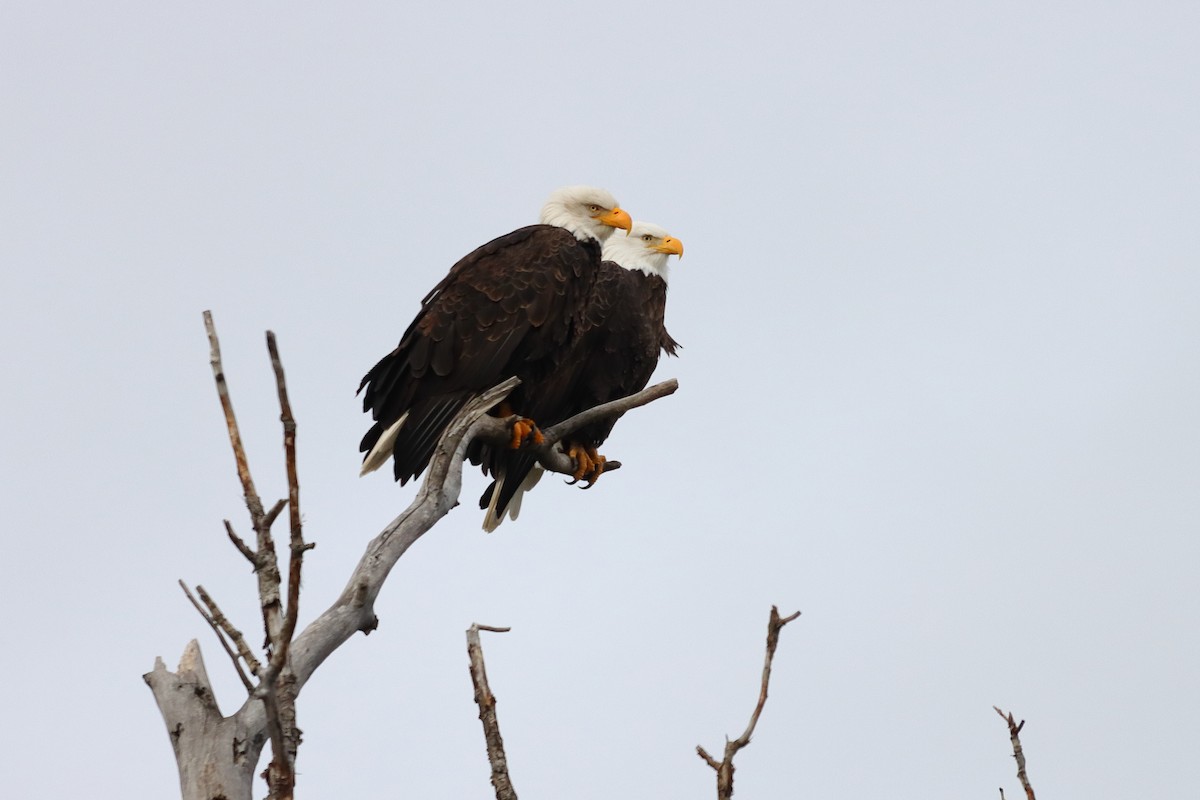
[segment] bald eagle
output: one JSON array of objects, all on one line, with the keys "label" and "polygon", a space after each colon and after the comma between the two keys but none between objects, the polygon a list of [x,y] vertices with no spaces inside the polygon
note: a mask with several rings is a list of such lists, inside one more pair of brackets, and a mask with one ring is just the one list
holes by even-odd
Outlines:
[{"label": "bald eagle", "polygon": [[[674,356],[679,345],[667,331],[664,324],[669,255],[683,256],[682,243],[655,224],[636,221],[627,236],[613,236],[603,243],[602,261],[584,309],[578,345],[578,375],[562,419],[593,407],[640,391],[646,386],[658,362],[660,350]],[[520,461],[517,454],[495,474],[496,480],[481,497],[481,507],[487,508],[483,527],[490,532],[502,522],[506,514],[515,519],[520,510],[522,495],[537,483],[542,469],[530,458]],[[610,434],[616,422],[615,416],[574,431],[564,443],[564,448],[578,465],[574,478],[594,482],[604,470],[604,459],[596,450]]]},{"label": "bald eagle", "polygon": [[[500,408],[501,414],[516,413],[548,426],[562,420],[579,366],[573,358],[588,299],[599,269],[601,245],[617,227],[629,231],[631,219],[607,190],[574,185],[553,192],[544,205],[539,224],[521,228],[485,244],[461,259],[422,301],[421,308],[396,347],[368,372],[360,384],[364,412],[369,412],[374,422],[361,441],[360,451],[365,453],[361,475],[379,468],[392,456],[394,478],[403,484],[423,472],[442,433],[462,407],[475,395],[514,375],[523,380]],[[499,448],[476,447],[473,459],[494,475],[503,454]],[[518,429],[518,438],[530,432],[531,426]]]}]

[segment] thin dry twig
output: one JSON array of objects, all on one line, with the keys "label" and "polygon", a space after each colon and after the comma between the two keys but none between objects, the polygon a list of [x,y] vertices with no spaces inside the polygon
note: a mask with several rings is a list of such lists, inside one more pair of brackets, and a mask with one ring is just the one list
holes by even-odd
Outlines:
[{"label": "thin dry twig", "polygon": [[235,627],[222,612],[213,599],[206,591],[203,586],[197,585],[197,592],[213,618],[214,623],[220,627],[229,637],[236,647],[239,655],[245,662],[252,675],[259,675],[261,666],[240,630]]},{"label": "thin dry twig", "polygon": [[[1012,713],[1005,714],[999,707],[993,706],[994,710],[1006,721],[1018,770],[1017,774],[1028,800],[1035,800],[1035,794],[1027,776],[1025,759],[1019,738],[1019,734],[1025,723],[1023,719],[1019,724],[1015,720]],[[1003,788],[1000,793],[1003,799]]]},{"label": "thin dry twig", "polygon": [[764,665],[762,674],[759,698],[748,725],[743,734],[733,741],[726,740],[723,760],[719,763],[701,746],[696,746],[697,754],[711,767],[717,772],[717,792],[718,800],[728,800],[733,794],[734,757],[739,750],[748,745],[766,702],[773,658],[782,628],[800,616],[800,611],[781,619],[776,606],[772,606],[769,621]]},{"label": "thin dry twig", "polygon": [[184,581],[179,579],[178,583],[191,603],[210,626],[216,635],[223,648],[229,656],[241,681],[248,692],[253,690],[253,684],[243,670],[238,655],[230,645],[221,627],[216,620],[214,616],[207,611],[201,605]]},{"label": "thin dry twig", "polygon": [[223,520],[224,525],[229,539],[257,571],[258,567],[258,560],[257,555],[235,532],[231,524],[228,520]]},{"label": "thin dry twig", "polygon": [[480,710],[479,718],[482,722],[491,770],[491,780],[497,800],[517,800],[517,795],[509,776],[507,762],[495,708],[496,700],[488,684],[479,631],[508,632],[510,628],[501,628],[474,624],[466,631],[470,673],[475,692],[475,700]]}]

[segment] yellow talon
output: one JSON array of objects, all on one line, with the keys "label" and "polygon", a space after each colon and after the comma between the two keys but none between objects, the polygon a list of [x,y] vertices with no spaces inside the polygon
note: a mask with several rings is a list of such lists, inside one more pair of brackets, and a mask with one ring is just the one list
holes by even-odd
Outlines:
[{"label": "yellow talon", "polygon": [[598,453],[596,448],[573,444],[568,448],[567,453],[575,463],[576,467],[572,475],[572,480],[567,483],[572,485],[582,480],[586,483],[582,488],[590,488],[605,470],[606,458]]}]

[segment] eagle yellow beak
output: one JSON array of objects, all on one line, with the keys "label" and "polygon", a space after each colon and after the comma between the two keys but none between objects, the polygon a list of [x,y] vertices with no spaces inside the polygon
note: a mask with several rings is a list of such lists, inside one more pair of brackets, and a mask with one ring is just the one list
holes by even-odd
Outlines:
[{"label": "eagle yellow beak", "polygon": [[624,229],[627,236],[632,226],[632,220],[629,214],[618,207],[615,207],[609,211],[596,217],[597,220],[606,225],[611,227]]},{"label": "eagle yellow beak", "polygon": [[683,245],[679,239],[668,236],[663,238],[661,242],[652,248],[656,252],[676,255],[682,258],[683,252]]}]

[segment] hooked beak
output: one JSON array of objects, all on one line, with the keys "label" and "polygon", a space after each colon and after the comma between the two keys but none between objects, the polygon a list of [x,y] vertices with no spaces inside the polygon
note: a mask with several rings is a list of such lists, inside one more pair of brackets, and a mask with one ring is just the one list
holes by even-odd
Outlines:
[{"label": "hooked beak", "polygon": [[632,220],[629,214],[620,208],[616,207],[611,210],[596,217],[601,223],[614,228],[620,228],[625,230],[627,236],[632,226]]},{"label": "hooked beak", "polygon": [[653,248],[656,252],[679,256],[681,259],[683,255],[683,246],[680,240],[673,237],[667,236],[657,245]]}]

